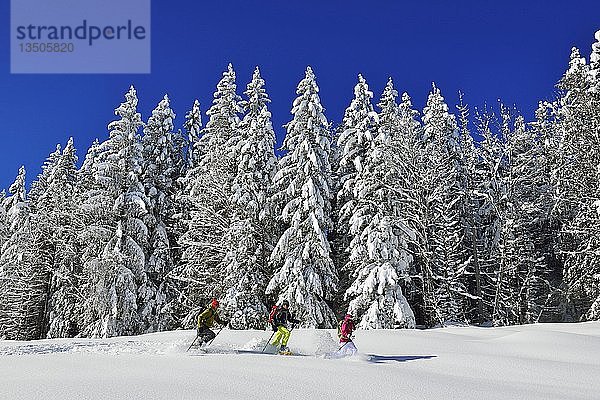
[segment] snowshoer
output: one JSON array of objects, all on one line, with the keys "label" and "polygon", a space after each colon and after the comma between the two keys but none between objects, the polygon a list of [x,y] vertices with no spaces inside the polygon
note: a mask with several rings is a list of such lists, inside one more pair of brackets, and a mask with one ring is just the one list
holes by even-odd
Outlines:
[{"label": "snowshoer", "polygon": [[220,318],[217,309],[219,306],[219,302],[213,298],[208,308],[198,316],[197,330],[197,334],[200,339],[200,345],[207,343],[213,340],[216,336],[214,332],[210,329],[214,324],[216,322],[224,326],[228,325],[228,321],[225,321]]},{"label": "snowshoer", "polygon": [[340,345],[338,351],[332,354],[330,358],[340,358],[355,355],[358,351],[352,340],[352,336],[355,326],[351,314],[346,314],[343,319],[338,324],[338,334]]},{"label": "snowshoer", "polygon": [[274,339],[270,344],[276,348],[281,344],[279,351],[281,353],[291,353],[287,345],[290,335],[290,331],[287,325],[288,323],[296,324],[300,322],[299,320],[295,319],[289,310],[289,302],[285,299],[277,310],[273,318],[272,325],[273,329],[276,333]]}]

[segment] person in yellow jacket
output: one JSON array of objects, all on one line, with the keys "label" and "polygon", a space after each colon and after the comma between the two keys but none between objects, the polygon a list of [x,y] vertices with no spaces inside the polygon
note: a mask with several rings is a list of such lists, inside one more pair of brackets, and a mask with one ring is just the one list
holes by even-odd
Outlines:
[{"label": "person in yellow jacket", "polygon": [[299,323],[300,321],[294,318],[289,309],[289,302],[285,299],[274,315],[272,324],[273,328],[276,333],[271,345],[277,348],[281,344],[279,352],[284,353],[289,352],[287,345],[290,335],[290,331],[287,326],[288,322],[295,324]]},{"label": "person in yellow jacket", "polygon": [[215,299],[213,299],[210,304],[208,308],[198,316],[197,329],[197,334],[201,341],[200,344],[207,343],[211,341],[215,338],[216,334],[210,329],[214,324],[216,322],[221,325],[226,326],[229,322],[221,319],[217,311],[219,306],[219,302]]}]

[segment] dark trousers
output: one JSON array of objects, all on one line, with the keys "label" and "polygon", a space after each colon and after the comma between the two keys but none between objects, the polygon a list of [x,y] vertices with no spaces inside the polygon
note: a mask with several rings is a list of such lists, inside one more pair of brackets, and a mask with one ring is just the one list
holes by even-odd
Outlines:
[{"label": "dark trousers", "polygon": [[199,337],[201,341],[202,344],[202,342],[206,343],[209,342],[215,338],[216,334],[206,326],[201,326],[203,327],[199,327],[197,332]]}]

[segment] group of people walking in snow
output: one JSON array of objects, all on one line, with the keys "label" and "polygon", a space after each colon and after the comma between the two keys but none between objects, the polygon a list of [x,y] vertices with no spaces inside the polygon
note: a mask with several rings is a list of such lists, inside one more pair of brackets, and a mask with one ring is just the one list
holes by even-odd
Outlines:
[{"label": "group of people walking in snow", "polygon": [[[291,332],[300,321],[294,317],[289,308],[290,305],[288,300],[283,300],[280,306],[274,306],[268,319],[273,331],[272,340],[268,343],[282,354],[291,354],[287,345],[290,338]],[[215,332],[211,330],[215,322],[223,326],[227,326],[230,322],[221,318],[218,311],[219,302],[213,298],[206,310],[199,314],[197,322],[197,339],[200,339],[200,346],[208,344],[214,340],[216,336]],[[357,354],[357,349],[352,340],[352,335],[355,327],[351,314],[346,314],[342,320],[338,322],[338,334],[340,346],[337,352],[333,353],[331,357],[342,357]]]}]

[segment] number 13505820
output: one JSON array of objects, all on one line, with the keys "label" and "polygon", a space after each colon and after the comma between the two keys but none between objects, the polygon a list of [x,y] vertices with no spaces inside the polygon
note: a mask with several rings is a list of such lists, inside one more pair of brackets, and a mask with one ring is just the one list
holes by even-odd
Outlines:
[{"label": "number 13505820", "polygon": [[21,53],[69,53],[74,52],[75,48],[74,44],[70,42],[66,43],[50,43],[27,42],[19,44]]}]

